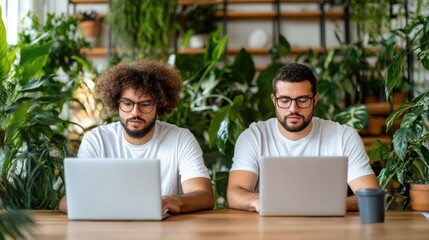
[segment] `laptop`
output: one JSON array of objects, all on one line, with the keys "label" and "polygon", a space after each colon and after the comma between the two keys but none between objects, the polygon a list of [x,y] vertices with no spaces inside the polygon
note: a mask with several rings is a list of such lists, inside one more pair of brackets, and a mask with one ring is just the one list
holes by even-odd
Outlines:
[{"label": "laptop", "polygon": [[348,157],[262,157],[259,180],[260,216],[344,216],[346,212],[347,184]]},{"label": "laptop", "polygon": [[162,215],[161,189],[160,168],[160,160],[156,159],[125,159],[103,158],[64,158],[65,181],[67,204],[68,218],[71,220],[162,220],[169,215]]}]

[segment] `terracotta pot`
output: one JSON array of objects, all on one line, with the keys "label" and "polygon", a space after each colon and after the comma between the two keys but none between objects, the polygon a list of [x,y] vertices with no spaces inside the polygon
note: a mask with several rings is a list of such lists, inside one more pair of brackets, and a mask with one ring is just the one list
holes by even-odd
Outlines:
[{"label": "terracotta pot", "polygon": [[381,117],[370,116],[369,119],[367,129],[368,134],[373,135],[378,135],[382,134],[385,129],[385,118]]},{"label": "terracotta pot", "polygon": [[420,211],[429,211],[429,184],[410,184],[410,199],[411,207],[413,210]]},{"label": "terracotta pot", "polygon": [[379,102],[379,101],[378,97],[374,96],[366,96],[364,100],[365,103],[375,103]]},{"label": "terracotta pot", "polygon": [[85,37],[98,37],[100,32],[101,26],[101,24],[96,21],[84,21],[80,23],[79,22],[79,27]]},{"label": "terracotta pot", "polygon": [[400,105],[406,102],[407,100],[407,93],[403,92],[395,92],[393,95],[393,101],[394,105]]}]

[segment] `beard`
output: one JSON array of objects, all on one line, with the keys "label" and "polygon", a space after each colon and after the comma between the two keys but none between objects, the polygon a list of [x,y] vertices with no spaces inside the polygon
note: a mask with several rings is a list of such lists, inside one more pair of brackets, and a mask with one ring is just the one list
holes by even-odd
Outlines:
[{"label": "beard", "polygon": [[[292,113],[288,115],[284,116],[284,118],[282,119],[280,114],[276,111],[276,116],[279,122],[285,130],[289,131],[290,132],[299,132],[305,129],[310,123],[312,119],[314,109],[312,109],[311,113],[310,113],[308,118],[307,118],[304,116],[296,113]],[[302,119],[302,123],[300,124],[288,124],[287,122],[287,118],[291,116],[298,117]]]},{"label": "beard", "polygon": [[[134,118],[127,119],[125,123],[124,122],[123,120],[120,121],[127,135],[135,139],[140,139],[146,136],[153,128],[155,126],[156,118],[149,122],[143,119],[138,117],[134,117]],[[143,129],[139,130],[132,130],[129,128],[128,128],[126,123],[127,123],[132,120],[138,120],[142,121],[146,123],[146,125]]]}]

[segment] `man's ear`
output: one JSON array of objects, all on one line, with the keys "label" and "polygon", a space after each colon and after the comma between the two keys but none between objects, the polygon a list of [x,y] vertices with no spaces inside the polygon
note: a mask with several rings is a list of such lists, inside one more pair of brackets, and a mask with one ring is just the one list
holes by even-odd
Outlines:
[{"label": "man's ear", "polygon": [[274,98],[276,98],[274,94],[272,93],[271,95],[271,99],[274,106],[275,106],[276,99]]},{"label": "man's ear", "polygon": [[319,93],[316,93],[316,94],[313,99],[314,102],[313,103],[315,106],[317,104],[319,97]]}]

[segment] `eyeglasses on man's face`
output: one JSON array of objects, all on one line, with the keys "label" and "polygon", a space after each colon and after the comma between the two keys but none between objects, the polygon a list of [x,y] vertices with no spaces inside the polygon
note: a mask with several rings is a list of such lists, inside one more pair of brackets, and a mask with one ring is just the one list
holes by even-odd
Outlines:
[{"label": "eyeglasses on man's face", "polygon": [[281,97],[275,97],[277,106],[280,108],[285,109],[289,108],[292,104],[293,101],[295,101],[297,106],[304,109],[310,107],[312,103],[313,97],[307,96],[300,96],[296,98],[285,97],[283,96]]},{"label": "eyeglasses on man's face", "polygon": [[135,105],[137,105],[140,111],[141,112],[146,114],[152,112],[156,103],[156,101],[154,100],[148,100],[137,102],[127,99],[124,98],[119,100],[119,107],[122,111],[127,113],[132,111],[133,110]]}]

